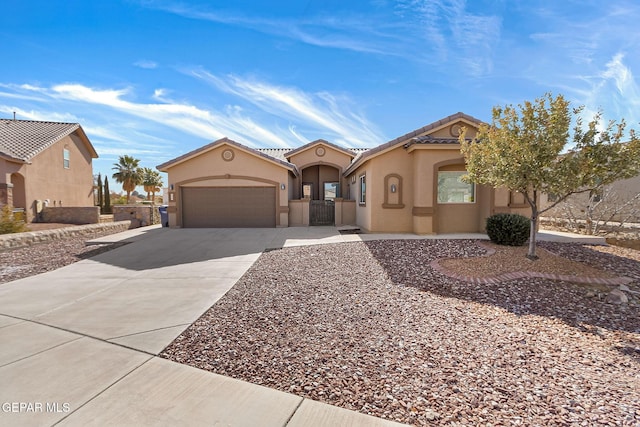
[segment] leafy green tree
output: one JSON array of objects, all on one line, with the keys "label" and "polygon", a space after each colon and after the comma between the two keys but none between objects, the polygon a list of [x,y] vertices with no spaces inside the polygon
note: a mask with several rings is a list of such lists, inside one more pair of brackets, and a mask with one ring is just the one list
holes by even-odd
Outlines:
[{"label": "leafy green tree", "polygon": [[159,172],[150,168],[143,168],[142,173],[142,185],[144,186],[144,190],[148,193],[148,199],[150,194],[150,198],[152,202],[155,202],[155,193],[159,191],[163,183],[161,176]]},{"label": "leafy green tree", "polygon": [[[460,135],[461,151],[466,160],[468,174],[464,177],[467,181],[504,188],[522,193],[531,210],[531,228],[527,258],[536,259],[536,229],[539,215],[576,193],[592,191],[599,186],[640,174],[640,142],[632,128],[629,132],[630,138],[628,142],[622,142],[626,125],[623,119],[618,125],[613,120],[602,126],[602,113],[597,113],[585,127],[581,115],[583,107],[570,110],[570,104],[561,94],[554,98],[550,93],[532,102],[527,101],[517,106],[494,107],[492,125],[481,125],[477,134],[472,140],[466,140],[466,130]],[[540,193],[554,194],[557,198],[554,203],[543,209],[538,205]],[[571,135],[570,130],[572,119],[575,124]],[[563,152],[569,145],[571,150]]]},{"label": "leafy green tree", "polygon": [[142,170],[139,166],[140,160],[127,155],[119,157],[118,163],[114,163],[114,167],[112,169],[117,171],[112,176],[118,183],[122,184],[123,189],[126,193],[126,202],[129,203],[130,201],[131,192],[135,190],[136,186],[140,185],[142,181]]},{"label": "leafy green tree", "polygon": [[105,177],[104,184],[104,209],[103,213],[108,214],[112,213],[111,212],[111,196],[109,188],[108,179],[108,177]]}]

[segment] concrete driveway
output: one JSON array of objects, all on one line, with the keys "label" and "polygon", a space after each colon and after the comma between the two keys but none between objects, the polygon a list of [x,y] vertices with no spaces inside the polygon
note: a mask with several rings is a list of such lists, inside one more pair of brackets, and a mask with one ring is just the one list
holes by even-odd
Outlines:
[{"label": "concrete driveway", "polygon": [[0,285],[0,425],[20,426],[83,425],[190,425],[304,426],[311,425],[389,425],[393,423],[161,359],[155,356],[230,289],[265,249],[293,245],[357,240],[357,236],[342,236],[332,227],[289,229],[192,229],[174,230],[151,227],[105,237],[102,241],[127,241],[131,244],[51,272]]}]

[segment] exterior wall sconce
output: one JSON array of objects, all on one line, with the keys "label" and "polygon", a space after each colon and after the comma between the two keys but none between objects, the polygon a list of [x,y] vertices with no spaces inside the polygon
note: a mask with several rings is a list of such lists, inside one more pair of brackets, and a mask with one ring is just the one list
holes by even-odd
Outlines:
[{"label": "exterior wall sconce", "polygon": [[397,188],[396,184],[392,184],[390,188],[391,192],[391,193],[395,193],[397,192]]},{"label": "exterior wall sconce", "polygon": [[169,188],[172,192],[174,189],[174,184],[170,184],[169,187]]},{"label": "exterior wall sconce", "polygon": [[280,189],[283,190],[287,189],[286,188],[286,185],[283,183],[280,184]]}]

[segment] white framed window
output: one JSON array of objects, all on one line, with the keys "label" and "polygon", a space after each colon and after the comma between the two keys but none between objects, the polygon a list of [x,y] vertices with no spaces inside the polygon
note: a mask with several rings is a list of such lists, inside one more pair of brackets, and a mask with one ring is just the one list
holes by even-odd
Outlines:
[{"label": "white framed window", "polygon": [[69,169],[70,167],[70,153],[68,149],[64,147],[63,152],[63,166],[65,169]]},{"label": "white framed window", "polygon": [[359,178],[360,185],[360,189],[359,194],[360,195],[359,202],[360,205],[366,205],[366,175],[361,175]]},{"label": "white framed window", "polygon": [[475,203],[475,184],[462,181],[462,176],[466,175],[466,171],[438,171],[438,189],[437,200],[439,204],[454,203]]}]

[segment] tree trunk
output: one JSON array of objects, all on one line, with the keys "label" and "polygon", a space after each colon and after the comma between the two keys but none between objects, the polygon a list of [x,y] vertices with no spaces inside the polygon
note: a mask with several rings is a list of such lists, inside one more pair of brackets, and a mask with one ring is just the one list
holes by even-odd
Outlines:
[{"label": "tree trunk", "polygon": [[537,260],[538,258],[536,251],[536,241],[537,227],[538,217],[537,196],[537,192],[535,189],[533,192],[533,198],[529,200],[528,194],[525,196],[531,207],[530,230],[529,247],[528,251],[527,258],[533,260]]},{"label": "tree trunk", "polygon": [[536,260],[539,258],[536,254],[536,244],[537,224],[538,220],[537,216],[537,212],[532,214],[530,221],[530,230],[529,247],[528,251],[527,258],[532,260]]}]

